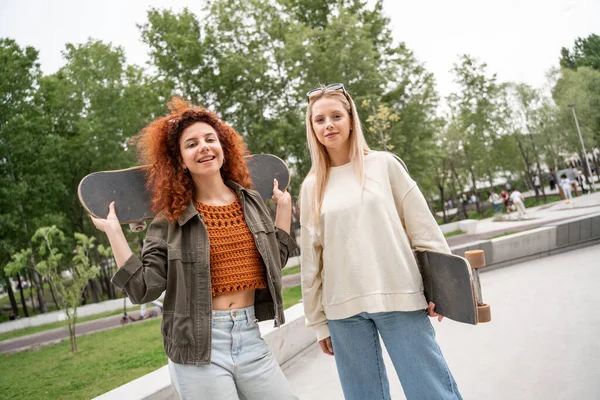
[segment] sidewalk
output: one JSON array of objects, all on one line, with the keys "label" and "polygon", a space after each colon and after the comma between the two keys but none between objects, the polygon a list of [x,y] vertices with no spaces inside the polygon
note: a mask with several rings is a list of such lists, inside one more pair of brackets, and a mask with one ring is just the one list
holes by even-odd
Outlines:
[{"label": "sidewalk", "polygon": [[[475,234],[465,234],[452,237],[446,240],[451,247],[511,232],[526,230],[562,220],[594,213],[600,211],[600,191],[573,198],[570,205],[560,201],[528,208],[527,213],[524,219],[513,219],[504,221],[496,221],[492,218],[478,220]],[[513,212],[512,215],[516,218],[518,213]]]},{"label": "sidewalk", "polygon": [[[600,252],[600,244],[487,272],[481,275],[484,301],[491,305],[492,319],[490,323],[473,326],[445,320],[440,323],[432,319],[438,341],[463,397],[467,399],[596,399],[599,393],[598,372],[600,368],[600,345],[597,340],[600,324],[600,314],[585,305],[600,303],[600,293],[595,287],[600,278],[600,269],[596,260]],[[343,399],[334,359],[322,353],[319,346],[315,344],[284,365],[284,372],[297,396],[302,400],[323,399]],[[382,344],[392,399],[405,399],[403,392],[392,364]]]}]

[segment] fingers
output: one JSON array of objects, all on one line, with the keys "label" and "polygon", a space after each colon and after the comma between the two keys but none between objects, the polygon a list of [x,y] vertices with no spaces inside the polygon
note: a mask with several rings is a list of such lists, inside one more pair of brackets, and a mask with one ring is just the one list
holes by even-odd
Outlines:
[{"label": "fingers", "polygon": [[330,337],[323,339],[318,342],[320,346],[323,353],[333,356],[334,355]]},{"label": "fingers", "polygon": [[278,181],[275,177],[274,182],[274,186],[273,191],[274,193],[279,190]]},{"label": "fingers", "polygon": [[435,305],[433,302],[429,302],[428,307],[426,310],[428,316],[433,317],[437,317],[439,323],[440,322],[441,322],[444,317],[434,311],[435,309]]}]

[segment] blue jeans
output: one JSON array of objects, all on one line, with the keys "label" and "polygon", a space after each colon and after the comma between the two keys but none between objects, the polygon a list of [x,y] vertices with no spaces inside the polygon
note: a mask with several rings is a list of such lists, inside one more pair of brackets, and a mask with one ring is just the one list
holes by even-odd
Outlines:
[{"label": "blue jeans", "polygon": [[297,399],[293,394],[290,386],[280,367],[261,336],[253,306],[242,309],[221,311],[213,311],[211,363],[207,365],[186,365],[168,362],[171,380],[181,400],[194,399],[235,399],[262,400]]},{"label": "blue jeans", "polygon": [[328,321],[335,359],[344,395],[346,400],[380,399],[391,400],[387,375],[382,355],[379,333],[385,345],[408,400],[415,399],[423,400],[462,399],[456,384],[437,343],[434,330],[425,311],[420,310],[411,312],[362,313],[346,319]]}]

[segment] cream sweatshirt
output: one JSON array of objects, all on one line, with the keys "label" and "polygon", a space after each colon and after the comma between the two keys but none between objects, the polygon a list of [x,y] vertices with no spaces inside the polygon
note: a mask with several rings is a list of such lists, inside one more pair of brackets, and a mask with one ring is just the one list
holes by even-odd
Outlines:
[{"label": "cream sweatshirt", "polygon": [[307,326],[316,330],[318,341],[330,336],[327,321],[347,318],[362,312],[412,311],[426,308],[427,304],[423,292],[423,283],[413,253],[413,249],[427,250],[450,253],[449,248],[421,192],[404,167],[390,152],[371,152],[365,156],[365,189],[361,192],[361,187],[351,163],[342,166],[330,168],[330,175],[325,191],[321,216],[316,224],[310,210],[316,180],[314,175],[309,175],[303,183],[301,195],[301,270],[303,301]]}]

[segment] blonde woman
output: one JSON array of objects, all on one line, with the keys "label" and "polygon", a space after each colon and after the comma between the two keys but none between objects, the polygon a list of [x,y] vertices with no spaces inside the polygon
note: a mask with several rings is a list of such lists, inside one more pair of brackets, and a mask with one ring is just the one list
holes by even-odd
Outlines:
[{"label": "blonde woman", "polygon": [[380,334],[408,399],[461,399],[457,386],[434,337],[434,331],[427,315],[442,318],[425,299],[421,277],[413,255],[413,248],[449,253],[449,248],[421,193],[402,162],[390,153],[371,151],[365,141],[354,102],[341,83],[309,91],[306,118],[307,139],[313,165],[301,188],[301,210],[302,292],[307,325],[315,330],[322,352],[334,356],[345,399],[391,399],[379,338]]}]

